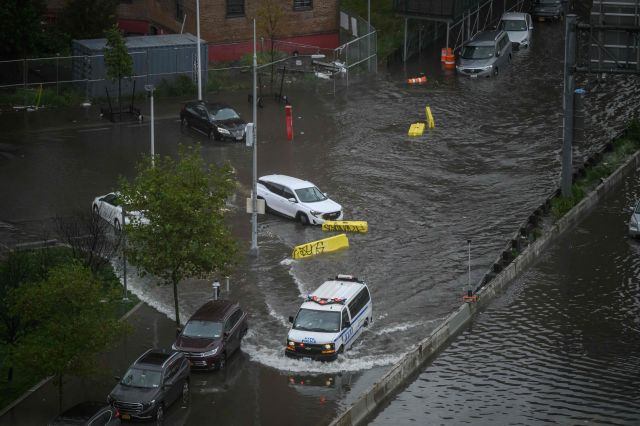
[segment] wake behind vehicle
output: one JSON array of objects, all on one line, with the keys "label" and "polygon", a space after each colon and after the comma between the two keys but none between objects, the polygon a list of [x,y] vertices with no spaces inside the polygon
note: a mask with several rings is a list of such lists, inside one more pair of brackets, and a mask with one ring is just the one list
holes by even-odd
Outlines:
[{"label": "wake behind vehicle", "polygon": [[506,32],[501,29],[481,32],[463,46],[458,65],[456,67],[458,73],[472,78],[497,76],[501,70],[510,65],[512,57],[512,45]]},{"label": "wake behind vehicle", "polygon": [[326,220],[341,220],[343,215],[341,205],[328,198],[327,194],[322,192],[311,182],[284,175],[270,175],[260,177],[257,184],[257,197],[265,200],[266,208],[283,216],[296,219],[304,225],[320,225]]},{"label": "wake behind vehicle", "polygon": [[511,12],[507,12],[502,15],[499,27],[506,32],[514,48],[518,49],[522,47],[529,47],[532,39],[533,25],[531,16],[527,13]]},{"label": "wake behind vehicle", "polygon": [[159,423],[164,419],[165,411],[170,405],[181,399],[184,404],[188,401],[190,388],[190,363],[184,354],[177,352],[168,352],[156,349],[150,349],[138,358],[130,367],[126,373],[108,396],[108,403],[119,410],[122,420],[141,419],[156,419]]},{"label": "wake behind vehicle", "polygon": [[172,347],[173,350],[183,352],[190,361],[193,369],[203,369],[224,368],[227,359],[240,348],[242,339],[248,331],[247,316],[242,310],[237,302],[226,300],[213,300],[205,303],[194,313],[181,331]]},{"label": "wake behind vehicle", "polygon": [[212,138],[216,140],[229,139],[239,141],[245,140],[246,123],[232,107],[226,104],[222,103],[199,101],[192,101],[185,104],[180,112],[181,125],[195,128],[207,135],[210,140]]},{"label": "wake behind vehicle", "polygon": [[121,424],[120,418],[120,414],[117,409],[103,402],[91,401],[85,401],[74,406],[64,411],[48,424],[50,426],[116,426]]},{"label": "wake behind vehicle", "polygon": [[325,361],[335,360],[340,354],[351,347],[357,338],[372,321],[372,304],[369,290],[367,284],[350,275],[337,275],[335,279],[327,281],[310,294],[302,304],[295,318],[289,317],[292,326],[288,334],[285,351],[286,356],[294,358]]}]

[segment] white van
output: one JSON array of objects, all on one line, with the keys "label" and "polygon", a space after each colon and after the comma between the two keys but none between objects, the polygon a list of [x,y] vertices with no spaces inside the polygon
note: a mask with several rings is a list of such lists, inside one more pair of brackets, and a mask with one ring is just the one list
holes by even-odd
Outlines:
[{"label": "white van", "polygon": [[372,321],[372,304],[369,289],[365,283],[350,275],[337,275],[335,279],[325,282],[311,294],[307,296],[307,300],[302,304],[295,318],[289,316],[289,321],[293,324],[288,334],[287,343],[285,353],[288,357],[328,361],[335,360],[340,353],[350,348],[359,335]]}]

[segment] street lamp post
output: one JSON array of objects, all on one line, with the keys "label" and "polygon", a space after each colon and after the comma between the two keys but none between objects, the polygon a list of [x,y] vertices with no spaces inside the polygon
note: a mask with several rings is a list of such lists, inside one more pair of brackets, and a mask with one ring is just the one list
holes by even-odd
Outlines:
[{"label": "street lamp post", "polygon": [[257,149],[257,64],[256,41],[256,23],[254,18],[253,23],[253,104],[252,108],[253,112],[253,169],[252,196],[252,227],[251,252],[252,255],[257,256],[258,252],[257,233]]},{"label": "street lamp post", "polygon": [[153,95],[155,88],[153,85],[145,85],[145,90],[150,93],[150,111],[151,121],[150,125],[151,143],[151,158],[152,166],[154,166],[155,160],[154,161],[155,153],[155,145],[154,122],[154,100]]},{"label": "street lamp post", "polygon": [[201,60],[200,37],[200,30],[199,7],[199,0],[196,0],[196,20],[197,42],[197,74],[198,96],[198,100],[202,100],[202,92],[201,71]]}]

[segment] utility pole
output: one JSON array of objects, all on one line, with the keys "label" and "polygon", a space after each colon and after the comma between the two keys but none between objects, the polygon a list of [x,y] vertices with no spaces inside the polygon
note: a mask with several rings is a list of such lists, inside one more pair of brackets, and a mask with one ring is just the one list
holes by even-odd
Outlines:
[{"label": "utility pole", "polygon": [[572,163],[572,153],[574,118],[573,116],[574,112],[575,70],[576,52],[576,22],[577,16],[574,14],[567,14],[565,18],[565,47],[564,70],[564,90],[563,103],[564,115],[563,132],[562,155],[561,188],[562,197],[571,197],[572,175],[573,170]]},{"label": "utility pole", "polygon": [[198,101],[202,100],[202,85],[201,78],[202,80],[201,71],[201,60],[200,37],[200,30],[199,7],[199,0],[196,0],[196,19],[197,41],[197,74],[198,96]]},{"label": "utility pole", "polygon": [[124,288],[123,301],[126,302],[128,301],[127,274],[127,269],[126,246],[126,241],[124,229],[125,223],[125,210],[126,209],[122,208],[122,224],[120,228],[121,230],[121,236],[120,234],[121,239],[123,260],[123,284]]},{"label": "utility pole", "polygon": [[150,93],[150,114],[151,120],[150,124],[151,144],[151,158],[152,168],[155,164],[155,149],[154,116],[154,99],[153,95],[155,88],[153,85],[145,85],[145,90]]},{"label": "utility pole", "polygon": [[258,256],[257,229],[257,155],[257,134],[258,130],[257,125],[257,63],[256,40],[256,22],[254,18],[253,23],[253,104],[252,108],[253,112],[253,169],[252,196],[252,235],[250,252],[254,256]]}]

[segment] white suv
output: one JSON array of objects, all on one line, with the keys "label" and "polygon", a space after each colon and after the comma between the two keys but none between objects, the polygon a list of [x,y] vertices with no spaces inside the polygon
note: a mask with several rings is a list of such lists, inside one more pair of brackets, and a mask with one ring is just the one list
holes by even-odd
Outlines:
[{"label": "white suv", "polygon": [[312,224],[317,225],[321,224],[326,220],[341,220],[343,216],[341,205],[328,198],[326,193],[321,192],[315,185],[310,182],[284,175],[267,175],[259,178],[257,185],[257,197],[265,200],[266,208],[278,214],[298,220],[304,225]]}]

